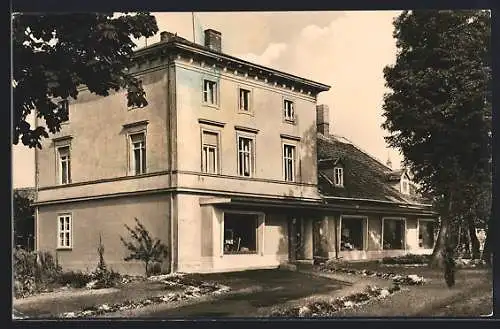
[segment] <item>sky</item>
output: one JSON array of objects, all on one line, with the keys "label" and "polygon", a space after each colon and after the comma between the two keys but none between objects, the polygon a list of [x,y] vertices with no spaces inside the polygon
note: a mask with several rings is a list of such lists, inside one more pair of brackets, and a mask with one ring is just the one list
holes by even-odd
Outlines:
[{"label": "sky", "polygon": [[[396,58],[396,49],[392,21],[401,12],[397,11],[336,11],[302,12],[237,12],[169,13],[154,13],[160,31],[168,31],[192,41],[194,32],[194,42],[203,43],[203,29],[212,28],[222,33],[222,52],[250,61],[305,78],[330,85],[330,91],[321,93],[318,98],[318,104],[327,104],[330,109],[330,132],[346,137],[362,149],[385,163],[390,157],[393,169],[398,169],[402,158],[397,150],[388,148],[383,137],[388,134],[380,127],[383,122],[382,111],[383,97],[384,93],[390,91],[384,87],[383,68],[394,63]],[[34,186],[34,151],[22,145],[13,146],[13,184],[14,188]],[[147,40],[147,45],[159,41],[159,34]],[[137,40],[138,47],[145,46],[145,40]]]}]

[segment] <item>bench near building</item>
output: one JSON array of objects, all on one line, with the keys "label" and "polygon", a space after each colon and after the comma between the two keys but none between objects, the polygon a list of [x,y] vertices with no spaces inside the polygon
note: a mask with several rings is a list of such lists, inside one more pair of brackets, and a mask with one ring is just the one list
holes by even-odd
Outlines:
[{"label": "bench near building", "polygon": [[137,217],[152,234],[169,246],[169,255],[162,266],[181,272],[229,271],[256,268],[271,268],[287,262],[312,260],[314,256],[353,259],[377,258],[387,255],[431,252],[435,212],[400,188],[406,182],[395,180],[393,171],[344,139],[330,134],[327,105],[317,105],[317,94],[329,90],[329,86],[223,54],[221,34],[213,30],[205,30],[205,45],[199,45],[167,32],[161,33],[161,41],[136,52],[132,71],[139,76],[147,95],[148,105],[142,108],[128,108],[124,91],[101,98],[82,88],[77,100],[68,101],[69,119],[52,139],[46,139],[41,150],[36,149],[36,249],[56,253],[63,268],[85,270],[93,267],[97,260],[96,246],[101,235],[108,265],[120,272],[143,273],[142,263],[123,262],[126,252],[119,236],[128,237],[124,224],[133,225]]}]

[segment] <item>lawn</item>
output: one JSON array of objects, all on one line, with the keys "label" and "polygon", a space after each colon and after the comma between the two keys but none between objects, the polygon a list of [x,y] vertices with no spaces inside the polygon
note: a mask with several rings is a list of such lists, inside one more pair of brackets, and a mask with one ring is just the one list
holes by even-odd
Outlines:
[{"label": "lawn", "polygon": [[345,287],[350,283],[298,272],[274,270],[254,270],[240,272],[205,274],[192,275],[192,277],[210,281],[215,281],[231,287],[232,291],[241,291],[239,293],[222,296],[215,300],[167,310],[157,309],[146,315],[149,317],[159,317],[163,318],[170,317],[234,317],[257,316],[265,310],[277,305],[316,294],[327,294]]},{"label": "lawn", "polygon": [[404,267],[400,266],[388,267],[375,262],[346,262],[345,267],[405,275],[416,274],[425,278],[428,282],[422,286],[411,286],[406,292],[397,294],[385,300],[373,302],[359,308],[349,309],[339,312],[338,316],[385,317],[411,316],[418,317],[459,316],[478,317],[483,314],[489,314],[492,309],[492,298],[493,282],[491,269],[458,269],[456,273],[456,285],[449,289],[444,282],[442,270],[425,267]]}]

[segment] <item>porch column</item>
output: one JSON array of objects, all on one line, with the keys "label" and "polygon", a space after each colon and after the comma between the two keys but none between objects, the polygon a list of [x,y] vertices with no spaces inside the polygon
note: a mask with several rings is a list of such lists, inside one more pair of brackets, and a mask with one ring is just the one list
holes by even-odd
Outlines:
[{"label": "porch column", "polygon": [[311,219],[308,219],[303,221],[304,229],[304,258],[307,259],[313,259],[313,223]]},{"label": "porch column", "polygon": [[332,259],[336,258],[336,242],[337,244],[336,232],[338,231],[337,224],[338,221],[336,220],[335,216],[325,216],[325,220],[326,220],[328,224],[327,226],[328,230],[327,231],[328,253],[328,259]]}]

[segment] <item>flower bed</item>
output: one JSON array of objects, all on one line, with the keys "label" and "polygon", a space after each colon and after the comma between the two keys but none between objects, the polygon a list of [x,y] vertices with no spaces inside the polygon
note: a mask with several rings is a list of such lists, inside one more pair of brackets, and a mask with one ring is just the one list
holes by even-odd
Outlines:
[{"label": "flower bed", "polygon": [[205,295],[214,294],[220,294],[230,291],[229,287],[216,283],[201,281],[197,281],[187,278],[182,274],[175,274],[148,278],[152,281],[161,282],[168,286],[177,286],[184,289],[178,292],[172,292],[162,296],[155,296],[137,301],[127,301],[110,305],[106,304],[86,308],[78,312],[67,312],[62,314],[61,317],[68,318],[77,318],[92,317],[108,313],[139,308],[149,305],[167,303],[185,300],[194,298],[198,298]]},{"label": "flower bed", "polygon": [[485,261],[480,259],[461,258],[457,258],[455,261],[455,265],[458,267],[463,268],[470,268],[483,267],[487,265]]},{"label": "flower bed", "polygon": [[414,265],[418,264],[421,265],[425,265],[429,263],[431,256],[429,255],[425,255],[407,254],[409,255],[405,255],[396,257],[386,257],[381,260],[382,264],[401,265]]},{"label": "flower bed", "polygon": [[378,272],[367,270],[359,270],[347,268],[342,267],[334,266],[327,264],[327,265],[320,267],[319,270],[325,272],[336,272],[349,274],[354,275],[359,275],[371,277],[376,277],[384,279],[392,280],[395,284],[408,285],[423,285],[426,281],[423,277],[416,275],[401,275],[394,273],[389,272],[389,273]]},{"label": "flower bed", "polygon": [[396,284],[389,288],[380,288],[373,286],[367,286],[364,292],[355,293],[350,295],[329,300],[324,300],[309,302],[304,305],[278,309],[273,311],[270,316],[277,317],[328,317],[343,309],[355,307],[363,305],[374,299],[383,299],[402,289]]}]

